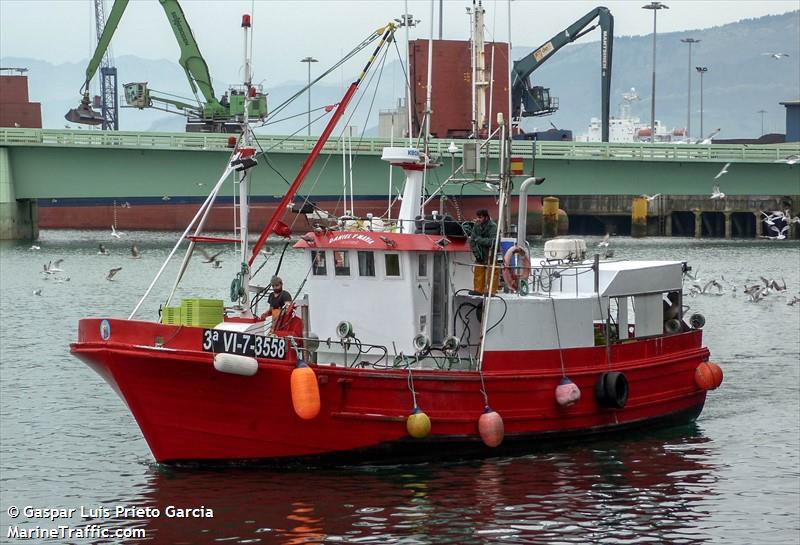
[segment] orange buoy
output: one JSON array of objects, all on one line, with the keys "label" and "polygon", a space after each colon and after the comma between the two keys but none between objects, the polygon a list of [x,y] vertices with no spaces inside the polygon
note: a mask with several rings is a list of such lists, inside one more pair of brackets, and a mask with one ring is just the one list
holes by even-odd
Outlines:
[{"label": "orange buoy", "polygon": [[413,437],[419,439],[426,437],[431,432],[431,423],[429,418],[419,407],[415,406],[412,411],[412,412],[407,418],[406,426],[409,434]]},{"label": "orange buoy", "polygon": [[712,362],[703,362],[696,368],[695,375],[695,382],[698,387],[703,390],[713,390],[719,387],[723,380],[723,373],[719,365]]},{"label": "orange buoy", "polygon": [[573,405],[579,401],[581,396],[580,389],[569,378],[565,376],[561,380],[555,391],[555,397],[558,404],[563,407],[568,407]]},{"label": "orange buoy", "polygon": [[320,397],[317,379],[313,370],[303,361],[299,360],[297,365],[291,374],[291,394],[293,406],[296,413],[300,418],[307,420],[312,419],[317,416],[320,410]]},{"label": "orange buoy", "polygon": [[487,405],[483,414],[479,417],[478,426],[480,436],[484,443],[489,447],[496,447],[501,444],[504,438],[504,424],[502,419],[499,414]]}]

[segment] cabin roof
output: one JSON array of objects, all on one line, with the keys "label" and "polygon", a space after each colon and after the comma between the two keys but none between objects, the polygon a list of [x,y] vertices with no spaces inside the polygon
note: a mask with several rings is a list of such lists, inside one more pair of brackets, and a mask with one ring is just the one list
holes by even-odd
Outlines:
[{"label": "cabin roof", "polygon": [[380,251],[431,251],[464,252],[471,251],[466,238],[454,238],[439,234],[419,234],[365,231],[323,231],[321,232],[310,232],[305,235],[293,246],[297,249],[339,249],[346,250],[350,249]]}]

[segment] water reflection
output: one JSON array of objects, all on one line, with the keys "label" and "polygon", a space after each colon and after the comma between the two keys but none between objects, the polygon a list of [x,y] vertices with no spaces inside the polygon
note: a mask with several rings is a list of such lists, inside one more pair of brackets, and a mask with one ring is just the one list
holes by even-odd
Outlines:
[{"label": "water reflection", "polygon": [[[163,516],[143,521],[148,536],[159,543],[209,543],[213,542],[305,544],[314,543],[370,543],[477,544],[499,542],[516,544],[539,543],[700,543],[715,537],[704,524],[718,477],[713,444],[694,427],[680,427],[663,433],[568,446],[562,449],[520,457],[408,466],[289,470],[245,468],[209,470],[153,467],[144,492],[133,502],[140,506],[158,508]],[[169,505],[181,507],[204,506],[213,509],[213,518],[174,519],[163,515]]]}]

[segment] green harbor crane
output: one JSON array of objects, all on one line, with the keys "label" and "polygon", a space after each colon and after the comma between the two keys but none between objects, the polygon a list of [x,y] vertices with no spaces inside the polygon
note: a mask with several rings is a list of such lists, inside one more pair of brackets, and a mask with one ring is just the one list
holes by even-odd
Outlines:
[{"label": "green harbor crane", "polygon": [[[159,0],[179,45],[181,54],[178,62],[184,70],[197,103],[193,104],[161,95],[149,89],[145,81],[124,84],[124,97],[129,107],[158,109],[187,116],[186,130],[192,132],[239,132],[244,112],[244,94],[248,92],[245,86],[232,86],[220,100],[216,98],[208,69],[180,5],[177,0]],[[103,116],[92,109],[89,97],[89,83],[100,65],[113,35],[130,0],[115,0],[94,54],[87,67],[85,81],[81,89],[82,99],[78,107],[69,111],[65,116],[68,121],[83,124],[98,125],[103,123]],[[250,120],[265,119],[267,112],[267,96],[254,86],[250,86],[251,92],[249,112]]]}]

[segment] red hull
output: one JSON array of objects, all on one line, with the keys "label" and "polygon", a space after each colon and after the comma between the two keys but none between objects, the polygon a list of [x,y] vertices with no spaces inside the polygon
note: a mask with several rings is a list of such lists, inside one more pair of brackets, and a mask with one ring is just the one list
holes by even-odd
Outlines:
[{"label": "red hull", "polygon": [[[114,199],[97,199],[90,202],[71,202],[67,200],[52,202],[40,201],[38,209],[38,224],[41,229],[97,229],[108,230],[115,221],[116,214],[116,227],[121,230],[150,230],[183,231],[195,215],[201,203],[195,199],[175,197],[168,201],[145,199],[118,199],[115,212]],[[465,219],[473,220],[476,209],[496,206],[494,196],[463,196],[460,211],[449,202],[446,212],[456,218],[460,212]],[[206,231],[230,231],[233,204],[215,204],[204,227]],[[276,208],[277,202],[255,202],[250,205],[249,230],[260,233]],[[361,198],[355,201],[355,216],[366,217],[367,213],[373,213],[377,216],[386,210],[386,198],[375,199]],[[306,233],[311,227],[305,217],[287,211],[281,219],[297,233]],[[323,209],[334,215],[343,215],[344,211],[339,197],[315,198],[315,202]],[[529,202],[529,212],[533,214],[541,210],[541,200],[531,198]],[[528,233],[534,234],[540,230],[539,222],[530,222]],[[399,206],[393,209],[393,217],[397,216]],[[512,209],[516,206],[517,198],[512,200]]]},{"label": "red hull", "polygon": [[[413,370],[413,379],[418,404],[432,420],[432,432],[426,439],[411,439],[406,430],[406,419],[413,404],[406,369],[372,369],[314,366],[321,396],[321,413],[312,420],[301,420],[293,411],[289,380],[295,362],[260,359],[258,372],[250,377],[220,373],[213,368],[213,354],[200,351],[202,328],[109,319],[111,335],[106,342],[100,336],[100,319],[84,319],[79,322],[79,341],[71,346],[72,353],[92,367],[118,392],[133,413],[157,461],[206,460],[292,460],[340,455],[364,461],[410,456],[438,456],[450,448],[463,455],[470,449],[488,454],[498,452],[481,444],[477,424],[484,407],[480,377],[476,372],[431,370]],[[502,416],[505,426],[504,449],[527,443],[545,436],[583,436],[663,421],[688,421],[698,416],[707,394],[694,383],[695,368],[710,355],[701,344],[701,331],[695,330],[678,335],[614,345],[611,350],[611,364],[606,363],[605,346],[563,350],[566,373],[582,390],[582,398],[574,407],[560,408],[553,395],[562,375],[558,351],[486,353],[483,375],[490,405]],[[601,373],[612,370],[624,372],[630,385],[630,397],[624,409],[601,408],[594,397],[594,387]],[[161,349],[154,346],[157,336],[166,342]]]}]

